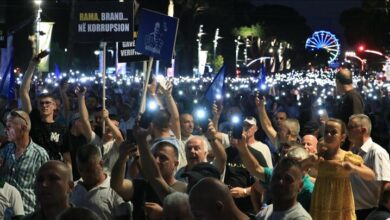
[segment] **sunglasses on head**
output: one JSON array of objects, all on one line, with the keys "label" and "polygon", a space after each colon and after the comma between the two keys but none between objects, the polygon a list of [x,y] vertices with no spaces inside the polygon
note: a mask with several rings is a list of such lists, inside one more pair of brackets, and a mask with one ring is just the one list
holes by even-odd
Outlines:
[{"label": "sunglasses on head", "polygon": [[10,112],[10,115],[13,117],[17,117],[22,119],[26,124],[27,125],[28,124],[26,119],[16,111],[14,110]]}]

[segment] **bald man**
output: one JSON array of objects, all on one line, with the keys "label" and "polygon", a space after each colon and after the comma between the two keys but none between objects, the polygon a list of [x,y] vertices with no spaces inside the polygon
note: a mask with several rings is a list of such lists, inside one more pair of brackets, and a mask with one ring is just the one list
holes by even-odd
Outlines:
[{"label": "bald man", "polygon": [[304,136],[303,136],[302,140],[302,144],[306,150],[310,153],[314,154],[317,153],[317,145],[318,141],[317,139],[314,135],[308,134]]},{"label": "bald man", "polygon": [[36,190],[38,201],[40,205],[40,209],[25,218],[26,220],[39,219],[56,219],[57,215],[66,209],[70,207],[69,199],[69,195],[72,191],[74,187],[74,184],[72,180],[71,170],[69,168],[64,162],[51,160],[42,165],[39,170],[37,175],[36,182]]},{"label": "bald man", "polygon": [[245,220],[252,219],[239,210],[235,203],[228,187],[218,180],[214,178],[207,177],[199,181],[192,189],[189,194],[189,198],[192,211],[196,219],[209,219],[240,220]]},{"label": "bald man", "polygon": [[338,110],[336,112],[336,118],[343,120],[348,125],[349,117],[353,114],[364,113],[364,103],[363,99],[359,93],[354,89],[353,84],[352,75],[351,71],[345,68],[341,68],[336,74],[336,86],[337,92],[343,95],[342,99],[338,106]]}]

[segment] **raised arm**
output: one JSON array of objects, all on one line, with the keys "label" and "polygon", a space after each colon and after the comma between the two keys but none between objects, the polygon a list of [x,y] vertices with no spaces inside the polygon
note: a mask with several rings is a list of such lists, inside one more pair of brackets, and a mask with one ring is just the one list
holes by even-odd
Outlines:
[{"label": "raised arm", "polygon": [[31,60],[27,69],[23,77],[22,83],[19,91],[19,95],[21,100],[22,110],[28,113],[30,113],[32,111],[32,107],[31,100],[29,94],[30,89],[31,85],[32,77],[36,68],[40,61],[35,55]]},{"label": "raised arm", "polygon": [[239,140],[238,144],[238,148],[237,148],[241,159],[244,165],[251,175],[260,180],[261,181],[265,181],[265,178],[264,167],[261,166],[256,159],[252,154],[249,149],[249,147],[246,142],[246,137],[244,133],[241,140]]},{"label": "raised arm", "polygon": [[170,127],[174,134],[175,134],[176,138],[180,139],[181,138],[180,121],[180,117],[178,109],[175,101],[172,95],[172,83],[168,81],[166,81],[166,85],[165,86],[161,86],[159,87],[162,91],[167,103],[167,109],[170,114],[171,114]]},{"label": "raised arm", "polygon": [[130,155],[136,151],[136,147],[132,144],[128,142],[122,142],[119,149],[120,149],[120,153],[119,157],[114,166],[111,173],[111,177],[110,184],[111,188],[115,190],[123,199],[127,201],[131,200],[134,194],[134,187],[132,181],[125,179],[126,162],[130,159]]},{"label": "raised arm", "polygon": [[137,138],[137,144],[139,149],[141,165],[144,177],[151,185],[159,197],[162,202],[165,196],[169,194],[170,188],[166,181],[163,178],[156,161],[149,148],[146,139],[147,133],[137,126],[133,128],[135,132],[134,136]]},{"label": "raised arm", "polygon": [[258,112],[258,114],[261,126],[264,131],[269,139],[271,140],[272,144],[276,145],[277,133],[277,132],[272,125],[272,123],[267,114],[265,107],[265,100],[260,98],[257,95],[255,100]]},{"label": "raised arm", "polygon": [[69,118],[70,108],[70,103],[69,98],[67,94],[68,86],[68,82],[65,80],[60,83],[60,85],[59,90],[61,98],[63,105],[63,114],[67,122]]},{"label": "raised arm", "polygon": [[213,122],[209,122],[208,129],[206,135],[210,143],[215,157],[214,161],[214,165],[222,175],[226,166],[227,156],[225,149],[221,142],[217,137],[218,132],[214,126]]},{"label": "raised arm", "polygon": [[217,131],[218,131],[219,121],[222,111],[223,107],[222,105],[219,105],[215,102],[214,101],[212,108],[212,116],[213,114],[212,120],[214,127],[216,130]]},{"label": "raised arm", "polygon": [[81,131],[83,135],[87,140],[89,143],[91,140],[93,131],[91,125],[89,121],[89,114],[86,105],[85,100],[86,88],[84,88],[82,92],[81,88],[77,87],[75,91],[76,94],[78,98],[78,103],[81,122],[82,128],[83,128]]},{"label": "raised arm", "polygon": [[370,168],[363,164],[359,165],[356,165],[348,161],[344,161],[346,162],[342,162],[342,166],[346,169],[352,172],[357,174],[363,179],[367,181],[371,181],[375,180],[375,173]]},{"label": "raised arm", "polygon": [[117,146],[123,142],[124,140],[124,139],[120,131],[119,127],[115,125],[113,121],[109,118],[109,111],[107,109],[103,109],[102,112],[103,119],[104,119],[106,124],[111,131],[115,140],[115,144],[117,144]]}]

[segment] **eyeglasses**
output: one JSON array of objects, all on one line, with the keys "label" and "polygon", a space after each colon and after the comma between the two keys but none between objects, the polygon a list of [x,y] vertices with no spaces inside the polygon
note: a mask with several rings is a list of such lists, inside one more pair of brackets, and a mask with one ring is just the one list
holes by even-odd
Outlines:
[{"label": "eyeglasses", "polygon": [[52,102],[48,101],[41,101],[40,104],[41,106],[48,105],[52,104]]},{"label": "eyeglasses", "polygon": [[10,115],[13,117],[17,117],[22,119],[26,124],[27,126],[28,124],[28,123],[26,119],[15,110],[14,110],[10,112]]}]

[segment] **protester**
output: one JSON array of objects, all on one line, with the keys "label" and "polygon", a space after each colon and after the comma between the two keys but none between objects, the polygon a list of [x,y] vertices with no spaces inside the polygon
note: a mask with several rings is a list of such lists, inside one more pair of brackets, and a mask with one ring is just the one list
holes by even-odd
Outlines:
[{"label": "protester", "polygon": [[18,190],[13,186],[9,184],[3,180],[0,180],[0,219],[14,219],[18,220],[22,218],[24,215],[24,211],[22,199],[20,194]]},{"label": "protester", "polygon": [[7,137],[10,142],[0,149],[0,178],[4,181],[15,187],[21,194],[25,214],[29,214],[35,211],[36,207],[36,196],[34,190],[35,179],[39,168],[49,159],[47,152],[41,147],[35,143],[29,135],[30,130],[32,125],[29,116],[26,112],[18,110],[12,110],[7,117],[6,126]]},{"label": "protester", "polygon": [[381,192],[384,187],[390,183],[390,164],[389,155],[384,148],[373,142],[370,136],[372,126],[370,118],[363,114],[354,114],[349,118],[348,129],[348,135],[349,139],[353,145],[352,152],[362,157],[365,165],[374,171],[375,175],[375,179],[371,181],[367,181],[356,174],[351,175],[351,180],[356,210],[356,215],[358,220],[362,219],[364,220],[368,215],[371,212],[377,207]]},{"label": "protester", "polygon": [[299,162],[293,159],[289,158],[282,158],[278,163],[278,164],[273,171],[271,180],[270,184],[270,188],[272,197],[272,204],[268,206],[262,210],[257,214],[256,219],[261,220],[284,219],[303,219],[311,220],[312,218],[297,200],[297,197],[303,186],[303,181],[304,173]]},{"label": "protester", "polygon": [[72,206],[70,205],[69,195],[72,191],[74,187],[74,184],[72,180],[71,171],[63,162],[51,160],[42,165],[39,170],[37,176],[36,181],[37,197],[39,205],[39,209],[35,212],[25,218],[25,220],[50,219],[55,219],[61,212]]},{"label": "protester", "polygon": [[314,188],[311,204],[310,213],[313,219],[356,219],[355,208],[351,184],[348,177],[354,172],[367,181],[371,181],[374,179],[375,175],[372,170],[365,166],[361,157],[352,153],[340,149],[341,145],[346,137],[346,126],[342,120],[330,118],[326,123],[325,127],[324,142],[324,146],[320,146],[318,153],[319,157],[312,157],[314,160],[314,164],[318,170],[318,174]]},{"label": "protester", "polygon": [[48,93],[43,93],[38,96],[38,110],[36,109],[31,101],[29,93],[34,71],[40,61],[39,56],[34,56],[30,62],[23,79],[19,93],[20,93],[20,98],[22,105],[22,110],[29,114],[31,121],[31,126],[30,135],[34,141],[48,152],[50,159],[59,160],[64,161],[71,169],[72,167],[71,158],[68,146],[65,146],[63,142],[66,131],[65,127],[55,121],[55,109],[59,107],[56,105],[54,96]]},{"label": "protester", "polygon": [[97,146],[90,144],[78,148],[77,155],[77,164],[81,179],[76,182],[75,186],[70,198],[71,203],[78,207],[84,207],[93,211],[103,219],[109,220],[114,218],[115,215],[114,208],[124,202],[122,198],[110,187],[110,177],[104,171],[102,158],[100,150]]}]

